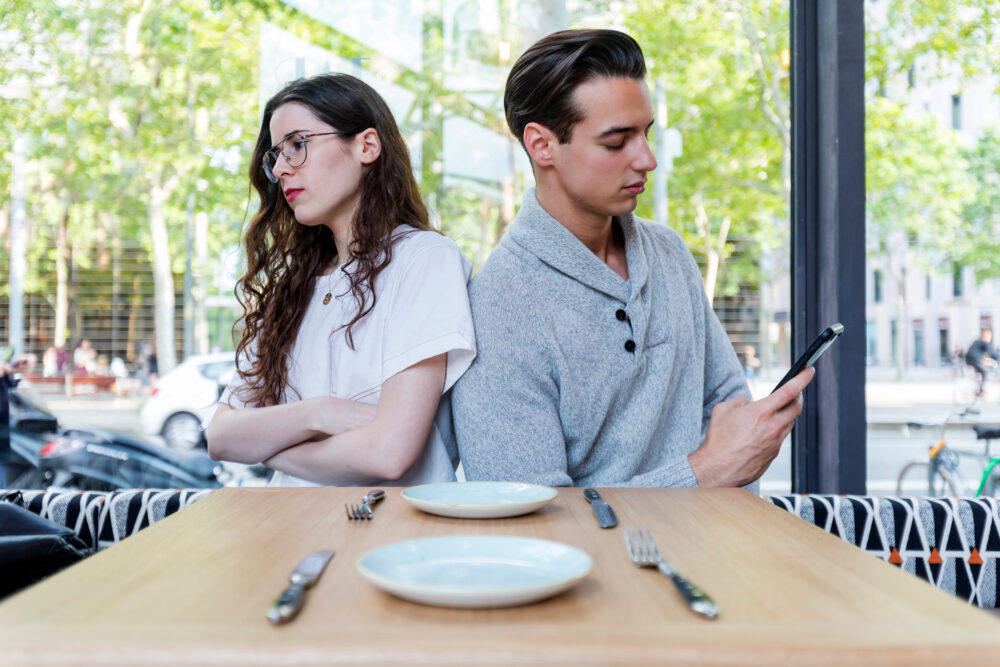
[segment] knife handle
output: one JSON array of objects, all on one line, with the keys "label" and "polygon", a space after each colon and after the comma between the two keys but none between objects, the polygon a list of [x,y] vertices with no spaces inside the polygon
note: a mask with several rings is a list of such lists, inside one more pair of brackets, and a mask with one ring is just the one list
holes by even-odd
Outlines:
[{"label": "knife handle", "polygon": [[288,621],[295,617],[301,608],[304,601],[305,587],[302,583],[293,583],[286,588],[281,594],[272,604],[267,613],[267,616],[271,623],[277,625]]},{"label": "knife handle", "polygon": [[715,618],[718,614],[718,608],[712,599],[699,588],[683,577],[673,571],[669,572],[664,572],[661,567],[661,572],[669,576],[682,596],[693,611],[711,619]]}]

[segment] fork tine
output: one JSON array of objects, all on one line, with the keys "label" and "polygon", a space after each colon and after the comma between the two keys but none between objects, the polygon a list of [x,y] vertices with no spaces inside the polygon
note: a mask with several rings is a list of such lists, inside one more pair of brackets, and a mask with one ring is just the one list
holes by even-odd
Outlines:
[{"label": "fork tine", "polygon": [[346,514],[349,520],[353,520],[353,516],[352,515],[349,507],[347,503],[346,502],[344,506]]},{"label": "fork tine", "polygon": [[627,549],[629,556],[633,563],[638,563],[637,557],[630,539],[630,530],[627,528],[625,528],[624,533],[624,537]]},{"label": "fork tine", "polygon": [[647,537],[648,544],[655,560],[660,560],[661,558],[659,553],[655,542],[652,537],[650,529],[647,528],[645,532]]},{"label": "fork tine", "polygon": [[645,565],[649,560],[647,547],[645,541],[645,537],[641,529],[632,529],[632,539],[634,543],[637,557],[637,563]]}]

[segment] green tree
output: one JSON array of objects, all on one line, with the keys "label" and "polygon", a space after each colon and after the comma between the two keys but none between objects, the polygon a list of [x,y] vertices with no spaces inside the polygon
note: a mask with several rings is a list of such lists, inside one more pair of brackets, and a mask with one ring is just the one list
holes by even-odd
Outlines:
[{"label": "green tree", "polygon": [[953,251],[962,263],[975,267],[977,280],[1000,276],[1000,127],[987,130],[975,145],[962,152],[968,166],[969,185],[974,194],[968,199],[961,216],[967,223],[960,231],[955,241]]},{"label": "green tree", "polygon": [[[939,118],[929,113],[915,114],[891,100],[877,97],[866,102],[866,172],[867,206],[866,243],[869,258],[884,258],[886,267],[897,287],[897,311],[900,321],[907,322],[908,293],[906,289],[908,272],[915,270],[929,275],[968,261],[962,248],[956,247],[955,240],[975,233],[962,211],[972,195],[957,132],[943,126]],[[903,373],[902,336],[897,336],[897,345],[893,352],[899,377]]]},{"label": "green tree", "polygon": [[949,0],[885,0],[878,8],[887,19],[883,24],[872,20],[875,6],[871,4],[868,23],[877,27],[866,34],[866,67],[869,79],[884,84],[898,74],[906,74],[912,70],[917,78],[924,80],[956,76],[967,79],[1000,72],[1000,0],[964,0],[960,3]]},{"label": "green tree", "polygon": [[[138,238],[147,245],[154,264],[158,342],[162,370],[168,370],[174,361],[173,275],[179,269],[185,222],[198,210],[222,224],[200,246],[216,249],[233,244],[246,202],[245,171],[256,118],[256,7],[247,1],[217,4],[196,0],[154,6],[152,2],[121,0],[111,3],[85,2],[63,6],[31,1],[12,2],[3,27],[17,45],[2,62],[0,85],[20,82],[27,91],[3,107],[14,132],[33,138],[31,209],[37,235],[33,245],[35,286],[46,282],[55,267],[56,342],[66,328],[72,287],[68,269],[92,262],[98,236]],[[57,238],[54,257],[43,241]]]},{"label": "green tree", "polygon": [[[790,120],[787,69],[782,65],[781,52],[787,46],[788,24],[787,3],[771,0],[740,2],[697,0],[685,3],[637,2],[627,17],[628,28],[645,49],[650,79],[665,85],[669,124],[683,135],[683,156],[675,162],[669,185],[671,224],[679,230],[703,265],[707,294],[734,294],[741,285],[760,283],[760,257],[782,243],[790,198]],[[638,213],[651,218],[652,202],[648,197],[642,204]],[[736,255],[734,239],[742,242]]]}]

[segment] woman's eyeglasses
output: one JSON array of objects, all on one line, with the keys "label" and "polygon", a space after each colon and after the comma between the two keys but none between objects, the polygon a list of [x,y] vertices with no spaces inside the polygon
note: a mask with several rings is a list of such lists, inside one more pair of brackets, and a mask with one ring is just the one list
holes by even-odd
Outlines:
[{"label": "woman's eyeglasses", "polygon": [[328,135],[339,135],[343,132],[332,131],[317,133],[296,133],[288,136],[264,154],[262,164],[264,172],[269,181],[278,184],[279,178],[273,173],[279,156],[283,156],[290,167],[299,167],[306,161],[308,140],[313,137]]}]

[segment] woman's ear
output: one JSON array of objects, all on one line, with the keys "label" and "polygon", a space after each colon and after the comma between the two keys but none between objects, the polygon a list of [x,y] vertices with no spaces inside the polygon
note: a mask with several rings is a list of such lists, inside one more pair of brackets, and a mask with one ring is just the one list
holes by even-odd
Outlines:
[{"label": "woman's ear", "polygon": [[355,136],[355,140],[360,151],[360,159],[361,163],[366,165],[374,162],[379,156],[381,152],[381,143],[380,138],[377,132],[374,128],[369,128]]}]

